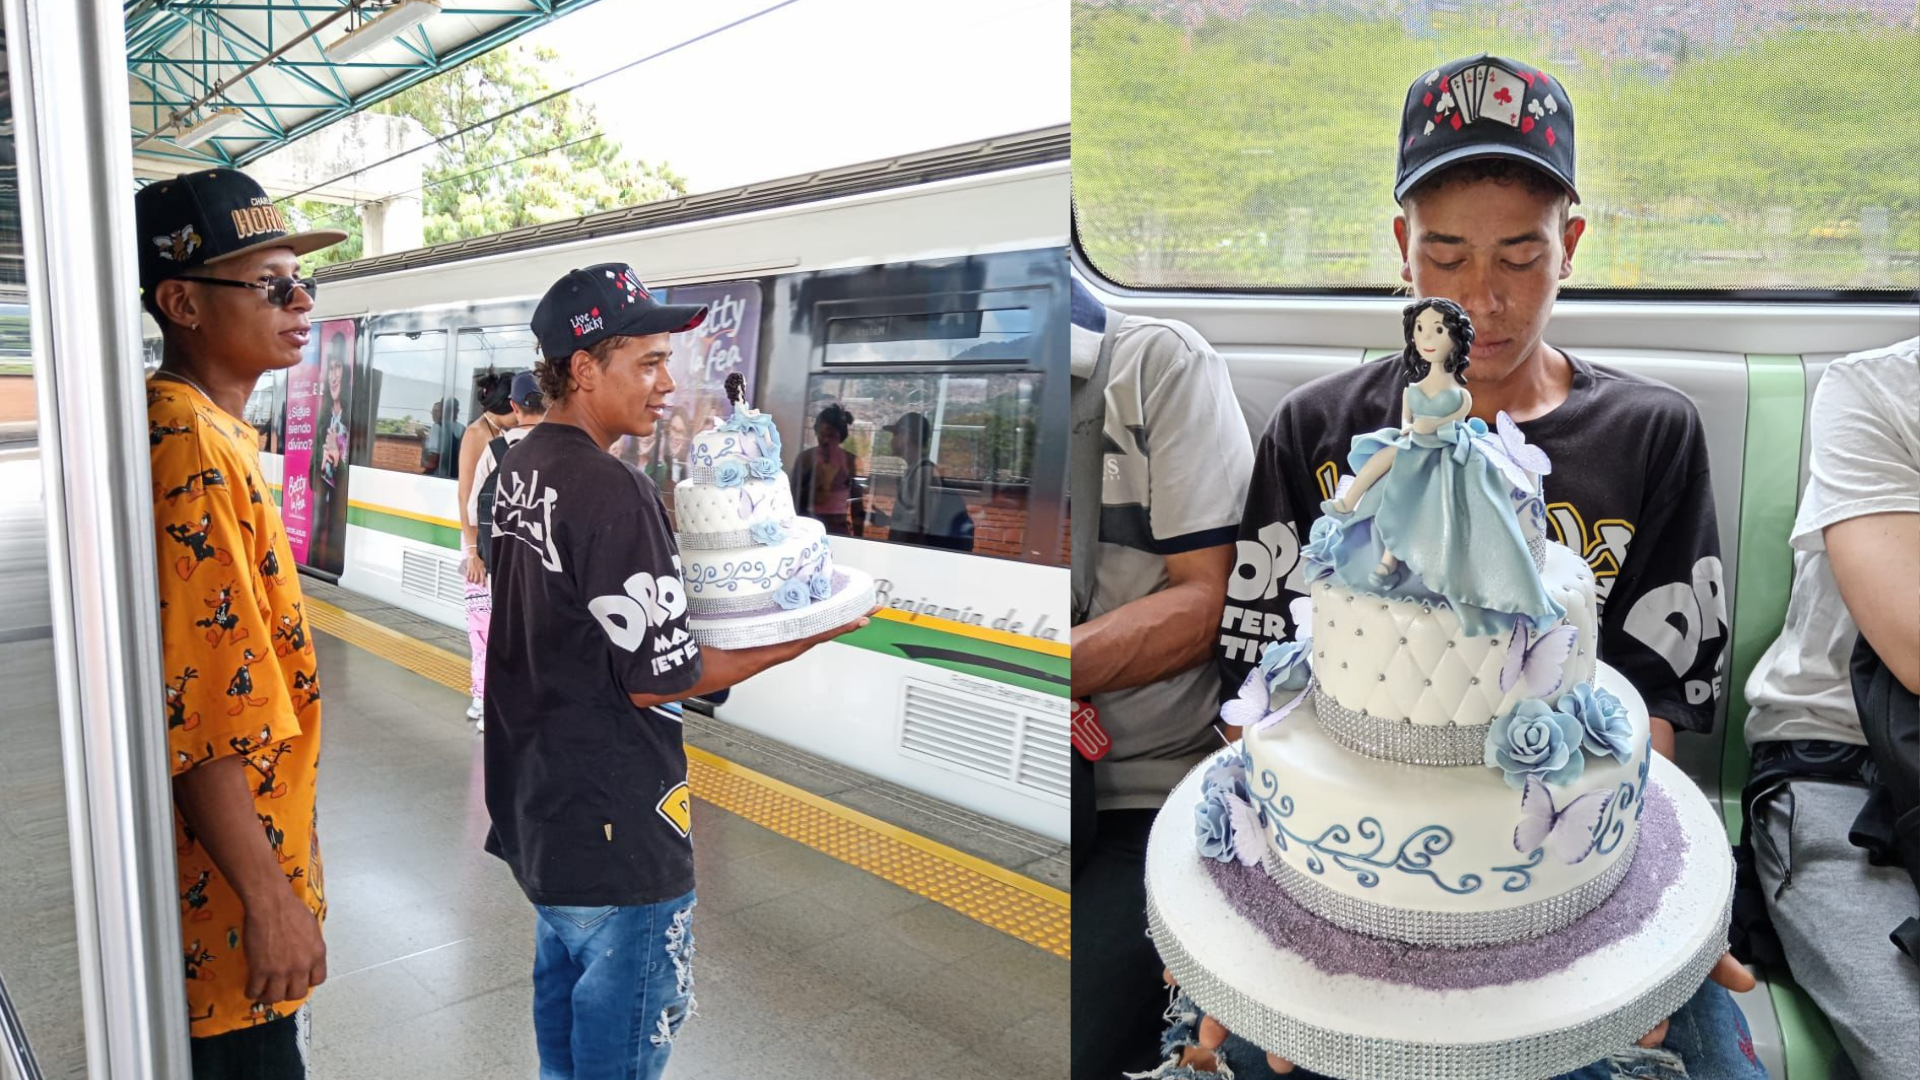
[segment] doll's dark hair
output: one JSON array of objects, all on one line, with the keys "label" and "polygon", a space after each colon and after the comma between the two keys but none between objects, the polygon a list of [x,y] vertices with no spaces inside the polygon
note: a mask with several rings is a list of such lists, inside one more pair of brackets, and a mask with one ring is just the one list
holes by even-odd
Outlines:
[{"label": "doll's dark hair", "polygon": [[816,425],[824,424],[837,433],[842,442],[848,439],[854,418],[852,413],[836,403],[827,405],[818,415],[815,421]]},{"label": "doll's dark hair", "polygon": [[1405,382],[1410,384],[1424,379],[1430,372],[1430,362],[1421,357],[1414,343],[1414,329],[1417,317],[1428,309],[1439,311],[1445,328],[1454,342],[1454,347],[1444,365],[1446,371],[1462,384],[1466,382],[1465,374],[1475,333],[1469,317],[1460,305],[1446,298],[1433,297],[1419,300],[1406,306],[1403,312],[1403,332],[1405,344],[1401,360]]}]

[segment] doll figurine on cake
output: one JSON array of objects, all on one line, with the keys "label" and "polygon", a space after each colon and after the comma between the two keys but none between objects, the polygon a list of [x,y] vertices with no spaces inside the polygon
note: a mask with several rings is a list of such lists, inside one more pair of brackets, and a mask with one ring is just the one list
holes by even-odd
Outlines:
[{"label": "doll figurine on cake", "polygon": [[1561,618],[1566,612],[1542,587],[1533,548],[1522,524],[1536,519],[1515,511],[1538,502],[1538,474],[1551,468],[1536,448],[1525,447],[1512,423],[1503,416],[1497,437],[1470,415],[1473,399],[1466,387],[1474,331],[1466,312],[1450,299],[1428,297],[1407,306],[1404,312],[1402,426],[1354,436],[1348,462],[1356,474],[1351,484],[1321,506],[1331,521],[1314,532],[1334,536],[1326,565],[1341,582],[1360,591],[1417,599],[1424,593],[1448,601],[1469,637],[1505,632],[1521,617],[1543,626]]}]

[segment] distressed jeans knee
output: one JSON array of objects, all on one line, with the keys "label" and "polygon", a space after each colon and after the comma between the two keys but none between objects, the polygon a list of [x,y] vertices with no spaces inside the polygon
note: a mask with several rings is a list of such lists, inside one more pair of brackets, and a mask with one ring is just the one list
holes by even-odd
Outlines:
[{"label": "distressed jeans knee", "polygon": [[694,969],[695,939],[692,926],[693,911],[697,903],[697,899],[673,914],[665,933],[665,954],[673,965],[675,976],[675,994],[662,1008],[651,1039],[654,1046],[670,1046],[685,1020],[696,1012],[697,1004],[694,994]]}]

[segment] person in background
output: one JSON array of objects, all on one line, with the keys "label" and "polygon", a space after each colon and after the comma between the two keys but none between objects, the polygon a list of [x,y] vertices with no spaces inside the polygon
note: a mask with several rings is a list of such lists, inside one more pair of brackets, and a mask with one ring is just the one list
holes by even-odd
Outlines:
[{"label": "person in background", "polygon": [[850,412],[838,404],[829,404],[819,414],[814,426],[816,445],[801,451],[797,457],[792,478],[793,499],[798,513],[820,519],[829,535],[862,536],[865,523],[865,490],[859,479],[859,461],[845,446],[854,418]]},{"label": "person in background", "polygon": [[317,664],[293,557],[280,514],[258,471],[257,437],[239,417],[260,376],[299,364],[309,336],[315,284],[300,277],[299,257],[346,238],[332,229],[292,234],[272,200],[243,172],[215,169],[152,183],[135,194],[142,304],[162,329],[163,363],[147,383],[167,737],[171,763],[187,1017],[195,1080],[301,1080],[305,1075],[306,998],[328,975],[322,931],[326,902],[315,810],[315,780],[322,730]]},{"label": "person in background", "polygon": [[457,487],[458,509],[462,541],[462,566],[470,647],[470,679],[471,701],[465,717],[477,724],[483,723],[486,643],[491,612],[491,597],[485,556],[481,548],[488,537],[481,535],[480,526],[487,521],[475,517],[478,478],[477,468],[489,445],[514,429],[518,421],[509,400],[514,374],[488,371],[475,377],[479,417],[462,432],[459,454]]},{"label": "person in background", "polygon": [[1871,713],[1858,706],[1860,649],[1887,668],[1910,697],[1920,685],[1920,440],[1920,338],[1832,361],[1817,386],[1808,417],[1809,475],[1789,541],[1794,549],[1792,586],[1782,632],[1754,668],[1745,689],[1752,708],[1744,728],[1754,766],[1744,796],[1753,875],[1743,875],[1763,896],[1764,932],[1749,924],[1747,959],[1786,966],[1830,1021],[1850,1069],[1865,1080],[1907,1080],[1920,1075],[1920,976],[1911,921],[1920,905],[1914,882],[1920,866],[1900,866],[1900,799],[1875,800],[1875,788],[1912,781],[1914,762],[1878,762]]},{"label": "person in background", "polygon": [[897,493],[891,514],[875,510],[873,523],[889,529],[889,540],[952,550],[969,551],[973,548],[974,524],[963,499],[945,484],[937,463],[931,458],[932,423],[919,411],[909,411],[881,429],[890,435],[892,455],[901,458],[907,467],[898,482]]},{"label": "person in background", "polygon": [[457,401],[451,397],[441,401],[436,401],[430,411],[432,422],[422,443],[421,470],[422,475],[441,476],[455,443],[453,430],[458,421],[459,409]]},{"label": "person in background", "polygon": [[[469,556],[468,569],[476,555],[482,565],[484,589],[477,599],[469,592],[470,642],[473,658],[474,702],[468,715],[475,723],[477,731],[484,731],[484,668],[491,614],[491,581],[493,525],[493,508],[497,492],[498,466],[511,446],[523,438],[546,416],[546,404],[536,376],[528,370],[512,375],[508,400],[511,423],[479,452],[473,466],[470,491],[462,506],[463,520],[475,522],[476,552]],[[476,622],[471,615],[476,602],[484,608],[485,616]],[[470,577],[467,588],[474,588]]]}]

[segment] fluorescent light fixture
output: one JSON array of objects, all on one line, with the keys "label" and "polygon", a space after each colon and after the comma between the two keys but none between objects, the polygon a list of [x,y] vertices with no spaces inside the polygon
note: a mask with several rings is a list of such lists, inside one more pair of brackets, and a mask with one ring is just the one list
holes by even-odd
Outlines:
[{"label": "fluorescent light fixture", "polygon": [[327,60],[335,62],[346,62],[388,41],[440,13],[441,6],[438,0],[400,0],[323,50]]},{"label": "fluorescent light fixture", "polygon": [[244,112],[236,108],[223,108],[212,111],[199,123],[176,135],[173,141],[181,148],[191,148],[246,123]]}]

